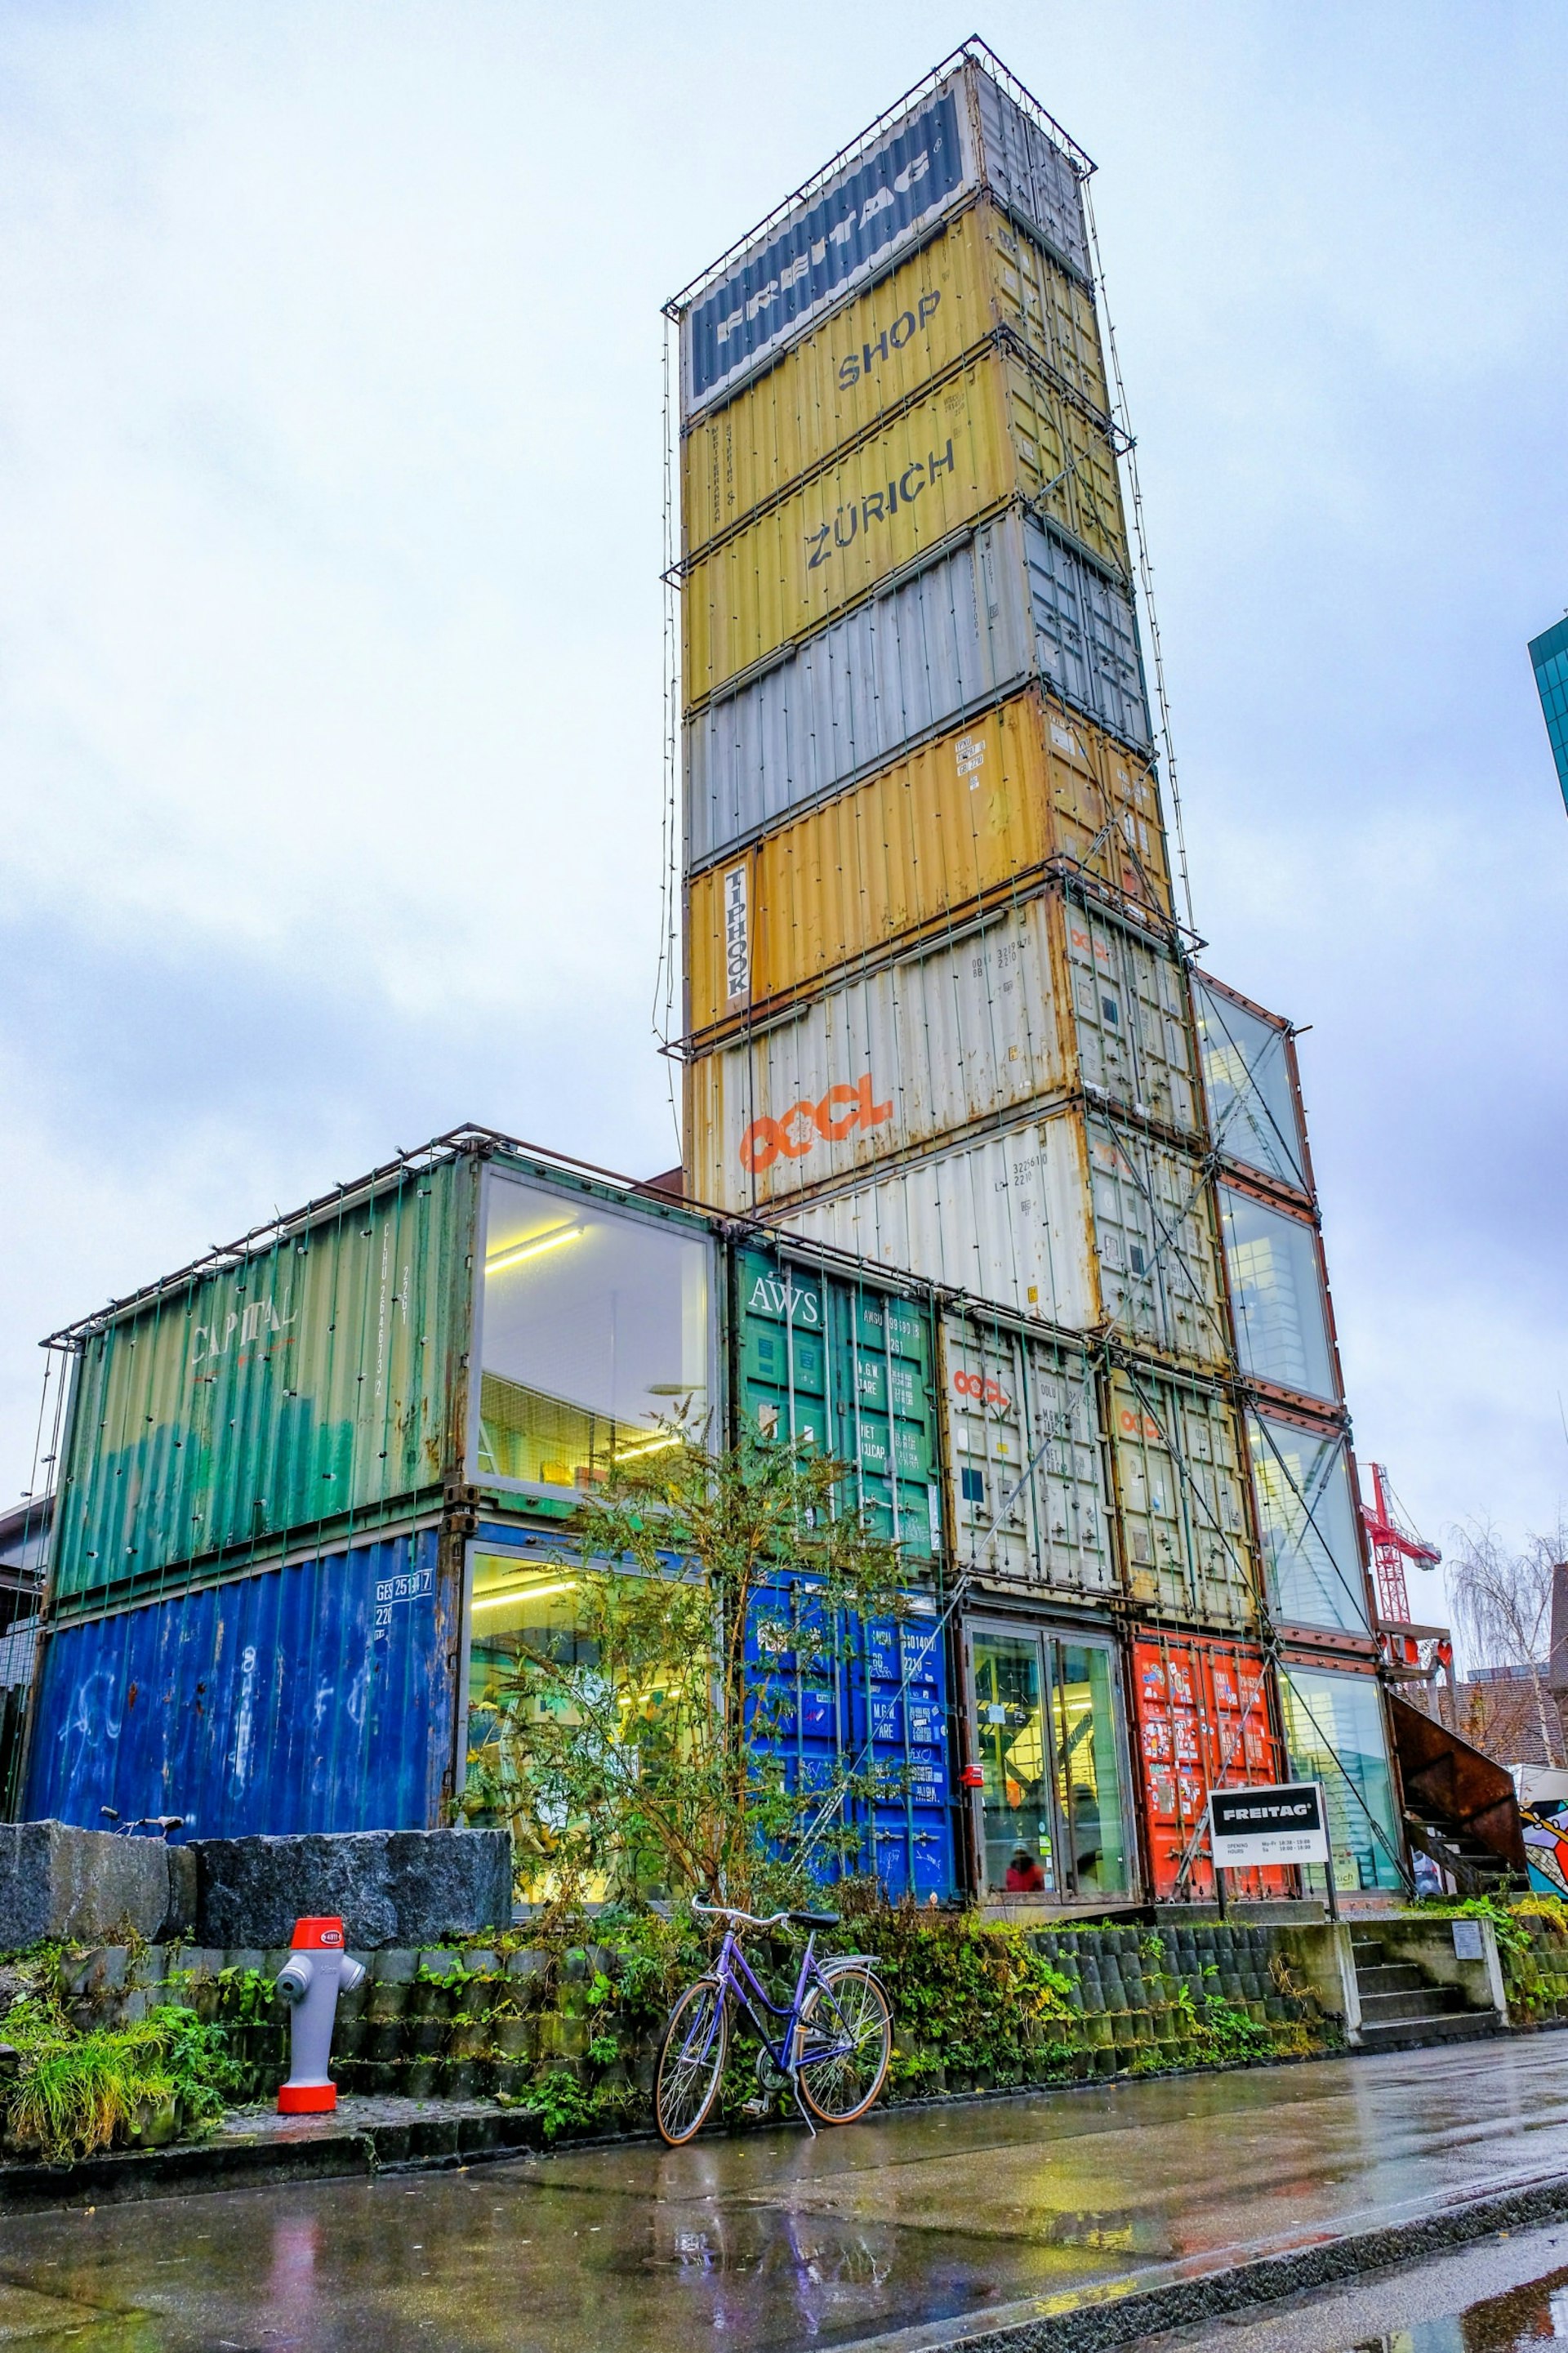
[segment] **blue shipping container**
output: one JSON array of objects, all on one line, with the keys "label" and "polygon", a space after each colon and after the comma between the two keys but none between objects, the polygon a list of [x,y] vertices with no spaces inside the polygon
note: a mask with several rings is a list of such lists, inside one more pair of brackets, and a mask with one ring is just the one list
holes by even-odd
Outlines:
[{"label": "blue shipping container", "polygon": [[879,1777],[887,1794],[844,1796],[825,1822],[814,1867],[825,1882],[850,1873],[876,1876],[890,1897],[947,1898],[956,1894],[954,1827],[949,1768],[945,1643],[937,1616],[919,1614],[902,1621],[873,1620],[821,1650],[813,1645],[811,1604],[801,1585],[794,1581],[758,1598],[748,1633],[748,1660],[759,1687],[769,1694],[768,1746],[783,1757],[788,1787],[828,1792],[839,1776]]},{"label": "blue shipping container", "polygon": [[184,1815],[189,1838],[434,1827],[443,1820],[454,1738],[458,1600],[440,1572],[437,1533],[433,1528],[273,1568],[107,1617],[57,1625],[44,1649],[25,1814],[101,1829],[106,1805],[128,1819],[165,1812]]}]

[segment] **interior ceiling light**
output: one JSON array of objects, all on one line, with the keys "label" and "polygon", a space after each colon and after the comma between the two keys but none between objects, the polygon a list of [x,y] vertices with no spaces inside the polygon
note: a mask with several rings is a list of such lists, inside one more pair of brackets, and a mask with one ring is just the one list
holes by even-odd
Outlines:
[{"label": "interior ceiling light", "polygon": [[677,1446],[682,1441],[679,1434],[670,1434],[635,1446],[617,1450],[614,1457],[616,1461],[623,1461],[645,1456]]},{"label": "interior ceiling light", "polygon": [[475,1598],[472,1604],[473,1611],[478,1611],[522,1600],[531,1600],[563,1594],[575,1589],[578,1581],[574,1578],[555,1583],[521,1585]]},{"label": "interior ceiling light", "polygon": [[507,1249],[487,1259],[484,1269],[487,1276],[579,1239],[587,1229],[583,1224],[576,1224],[557,1229],[541,1237]]}]

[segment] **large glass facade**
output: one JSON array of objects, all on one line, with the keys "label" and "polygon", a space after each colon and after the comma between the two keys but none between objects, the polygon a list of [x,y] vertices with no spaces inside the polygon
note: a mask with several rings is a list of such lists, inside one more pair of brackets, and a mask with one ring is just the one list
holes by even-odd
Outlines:
[{"label": "large glass facade", "polygon": [[1248,1437],[1271,1609],[1283,1625],[1365,1633],[1368,1630],[1364,1586],[1343,1434],[1306,1430],[1253,1411],[1248,1416]]},{"label": "large glass facade", "polygon": [[658,1425],[679,1418],[703,1422],[710,1406],[710,1277],[709,1243],[668,1223],[616,1212],[588,1198],[553,1193],[491,1171],[487,1178],[478,1475],[582,1492],[604,1481],[611,1468],[670,1442]]},{"label": "large glass facade", "polygon": [[[1339,1887],[1351,1890],[1399,1889],[1405,1883],[1396,1859],[1401,1851],[1381,1697],[1374,1677],[1282,1663],[1279,1674],[1292,1776],[1321,1781],[1325,1790],[1334,1872]],[[1324,1875],[1316,1865],[1307,1874],[1321,1888]]]},{"label": "large glass facade", "polygon": [[1335,1395],[1325,1303],[1315,1229],[1303,1219],[1290,1217],[1223,1185],[1219,1189],[1223,1232],[1241,1364],[1254,1377],[1326,1401]]},{"label": "large glass facade", "polygon": [[984,1778],[980,1796],[986,1891],[993,1894],[1037,1894],[1074,1902],[1129,1892],[1129,1852],[1114,1656],[1110,1644],[1015,1628],[975,1626],[970,1639],[975,1750]]},{"label": "large glass facade", "polygon": [[1194,976],[1194,994],[1203,1071],[1213,1130],[1221,1155],[1303,1190],[1310,1190],[1301,1124],[1288,1059],[1287,1033]]}]

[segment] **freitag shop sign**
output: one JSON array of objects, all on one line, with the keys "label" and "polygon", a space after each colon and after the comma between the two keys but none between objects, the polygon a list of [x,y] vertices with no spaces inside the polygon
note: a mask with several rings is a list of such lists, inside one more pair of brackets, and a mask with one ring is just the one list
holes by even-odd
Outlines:
[{"label": "freitag shop sign", "polygon": [[1291,1865],[1327,1862],[1329,1852],[1325,1812],[1321,1785],[1317,1782],[1211,1792],[1209,1805],[1214,1863],[1225,1869],[1262,1865]]}]

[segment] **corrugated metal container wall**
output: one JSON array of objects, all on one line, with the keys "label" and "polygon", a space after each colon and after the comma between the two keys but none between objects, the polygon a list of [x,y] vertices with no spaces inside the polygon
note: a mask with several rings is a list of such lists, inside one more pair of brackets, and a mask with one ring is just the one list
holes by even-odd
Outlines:
[{"label": "corrugated metal container wall", "polygon": [[1078,170],[1063,148],[973,61],[967,61],[934,89],[929,89],[874,142],[856,147],[839,171],[828,166],[807,194],[679,304],[683,419],[722,398],[872,275],[885,272],[942,212],[959,207],[982,182],[1090,285],[1092,275]]},{"label": "corrugated metal container wall", "polygon": [[[822,1793],[823,1805],[813,1857],[818,1877],[829,1883],[847,1873],[876,1875],[889,1894],[944,1898],[955,1892],[953,1833],[947,1748],[947,1684],[944,1647],[933,1607],[898,1626],[887,1620],[838,1629],[830,1640],[801,1582],[793,1579],[760,1596],[747,1633],[748,1662],[777,1719],[758,1744],[781,1757],[788,1788]],[[877,1794],[857,1794],[853,1784],[871,1785]]]},{"label": "corrugated metal container wall", "polygon": [[1129,925],[1113,920],[1089,899],[1072,894],[1064,901],[1065,947],[1079,1075],[1085,1087],[1173,1128],[1193,1134],[1201,1128],[1188,999],[1183,968],[1167,948]]},{"label": "corrugated metal container wall", "polygon": [[801,1204],[775,1203],[769,1215],[813,1240],[1071,1331],[1105,1325],[1132,1344],[1201,1366],[1225,1367],[1229,1345],[1220,1299],[1209,1190],[1201,1164],[1154,1140],[1068,1111],[886,1172],[856,1189]]},{"label": "corrugated metal container wall", "polygon": [[1027,1339],[983,1317],[948,1313],[942,1320],[942,1343],[950,1494],[957,1565],[978,1580],[1081,1598],[1101,1598],[1115,1583],[1105,1482],[1105,1445],[1096,1379],[1087,1354],[1044,1340]]},{"label": "corrugated metal container wall", "polygon": [[348,1198],[340,1210],[215,1273],[174,1284],[87,1340],[77,1369],[52,1588],[55,1603],[148,1581],[174,1565],[254,1546],[437,1486],[462,1460],[461,1356],[467,1347],[474,1166],[461,1159],[411,1172],[373,1199]]},{"label": "corrugated metal container wall", "polygon": [[1129,1590],[1149,1612],[1242,1630],[1255,1630],[1258,1613],[1258,1575],[1247,1521],[1242,1483],[1245,1475],[1235,1414],[1222,1398],[1166,1379],[1144,1368],[1122,1367],[1110,1375],[1109,1404],[1115,1479]]},{"label": "corrugated metal container wall", "polygon": [[[1194,1900],[1212,1895],[1214,1874],[1201,1833],[1211,1788],[1275,1786],[1285,1778],[1283,1755],[1269,1716],[1264,1662],[1260,1652],[1246,1645],[1216,1641],[1185,1641],[1150,1632],[1133,1641],[1134,1698],[1156,1901],[1184,1894]],[[1278,1868],[1226,1873],[1227,1894],[1245,1899],[1285,1894],[1290,1875]],[[1183,1882],[1182,1862],[1190,1856],[1192,1864]]]},{"label": "corrugated metal container wall", "polygon": [[[1093,731],[1027,694],[992,711],[862,785],[775,828],[737,858],[690,878],[687,893],[688,1033],[697,1037],[751,1006],[795,994],[852,961],[922,935],[1038,876],[1049,858],[1094,856],[1087,871],[1164,911],[1170,897],[1157,828],[1141,828],[1154,860],[1140,867],[1120,828],[1126,821],[1137,840],[1139,821],[1125,797],[1120,808],[1100,780],[1114,767],[1124,797],[1131,780],[1128,762],[1091,761]],[[1094,955],[1130,1018],[1122,1057],[1166,1052],[1146,1018],[1130,1019],[1142,1001],[1179,1026],[1182,1079],[1189,1107],[1174,1124],[1192,1126],[1191,1054],[1179,974],[1163,983],[1109,947],[1094,932]],[[1087,999],[1080,1011],[1097,1022],[1110,1018]],[[1109,1074],[1120,1066],[1110,1048],[1098,1058]]]},{"label": "corrugated metal container wall", "polygon": [[913,1562],[927,1563],[941,1545],[933,1332],[928,1308],[873,1285],[844,1281],[780,1261],[771,1253],[742,1247],[733,1258],[737,1421],[768,1439],[807,1442],[857,1466],[858,1503],[869,1527],[899,1541]]},{"label": "corrugated metal container wall", "polygon": [[164,1811],[186,1816],[186,1834],[204,1838],[437,1827],[443,1820],[453,1756],[460,1599],[457,1570],[441,1560],[437,1530],[430,1528],[195,1589],[124,1611],[56,1626],[45,1645],[28,1778],[27,1814],[100,1829],[105,1805],[130,1820]]},{"label": "corrugated metal container wall", "polygon": [[1091,772],[1098,790],[1130,816],[1129,844],[1152,872],[1168,876],[1142,676],[1131,606],[1123,593],[1026,512],[1015,512],[986,526],[951,554],[810,638],[755,681],[709,705],[684,731],[687,865],[696,869],[788,815],[882,769],[914,745],[1026,684],[1037,675],[1095,724],[1055,712],[1047,719],[1049,749]]},{"label": "corrugated metal container wall", "polygon": [[978,923],[961,935],[852,978],[797,1013],[701,1056],[687,1066],[687,1158],[699,1198],[724,1210],[747,1210],[844,1177],[893,1154],[962,1130],[1000,1111],[1066,1091],[1071,1071],[1057,1019],[1048,900],[1040,899]]},{"label": "corrugated metal container wall", "polygon": [[943,540],[1016,500],[1027,500],[1125,584],[1128,545],[1114,453],[1104,429],[1007,347],[998,346],[958,370],[873,437],[833,459],[810,481],[686,566],[682,585],[683,692],[688,709],[872,592],[880,581],[933,551]]},{"label": "corrugated metal container wall", "polygon": [[690,427],[682,448],[683,552],[691,555],[790,488],[993,337],[1005,332],[1027,357],[1054,371],[1079,398],[1103,417],[1110,405],[1092,295],[1036,242],[988,202],[935,227],[912,259],[784,353],[760,380]]}]

